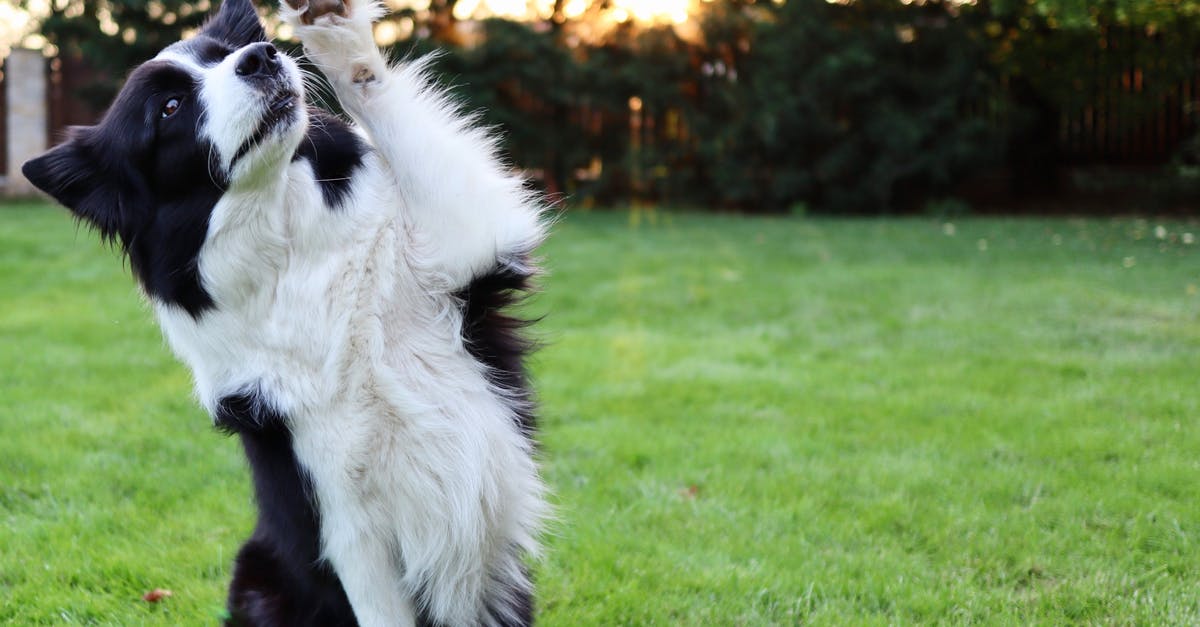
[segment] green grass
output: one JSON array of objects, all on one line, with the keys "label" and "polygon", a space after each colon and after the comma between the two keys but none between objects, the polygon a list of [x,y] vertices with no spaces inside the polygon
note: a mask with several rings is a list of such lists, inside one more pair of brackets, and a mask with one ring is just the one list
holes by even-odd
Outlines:
[{"label": "green grass", "polygon": [[[537,574],[544,625],[622,624],[1100,623],[1200,623],[1200,244],[1183,244],[1182,232],[1200,233],[1200,224],[1146,222],[1127,220],[965,220],[953,230],[930,220],[839,221],[698,216],[661,213],[571,214],[548,243],[545,291],[532,305],[545,346],[533,363],[542,403],[542,458],[559,514]],[[254,519],[246,471],[236,443],[213,432],[191,398],[188,374],[171,359],[122,264],[58,210],[22,205],[0,213],[0,623],[180,624],[212,622],[220,611],[229,562]],[[139,598],[152,587],[170,588],[175,596],[153,606]]]}]

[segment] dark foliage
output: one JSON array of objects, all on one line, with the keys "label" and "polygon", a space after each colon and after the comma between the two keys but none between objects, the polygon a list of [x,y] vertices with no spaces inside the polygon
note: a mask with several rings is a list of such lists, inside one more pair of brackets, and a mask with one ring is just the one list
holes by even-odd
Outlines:
[{"label": "dark foliage", "polygon": [[[980,172],[999,171],[1007,178],[1005,193],[1020,197],[1057,192],[1068,168],[1080,165],[1169,165],[1172,153],[1197,126],[1192,113],[1200,45],[1200,8],[1189,1],[1187,11],[1164,11],[1159,3],[1102,4],[1089,9],[1057,1],[953,3],[942,1],[855,0],[851,2],[711,0],[684,37],[671,28],[619,24],[606,30],[594,28],[602,3],[578,18],[525,23],[489,19],[466,29],[454,26],[454,0],[437,0],[428,11],[405,10],[388,18],[406,23],[413,36],[394,45],[397,58],[440,48],[439,71],[466,106],[503,131],[505,155],[550,193],[587,206],[637,201],[755,211],[808,210],[857,214],[913,211],[954,194]],[[85,2],[82,16],[57,11],[45,24],[47,37],[65,51],[82,51],[105,76],[116,77],[202,21],[201,12],[177,0],[106,3],[121,31],[114,36],[102,35],[96,2]],[[112,93],[112,79],[98,82],[86,97],[107,101]]]},{"label": "dark foliage", "polygon": [[926,5],[918,10],[881,0],[840,7],[820,0],[798,0],[762,7],[721,0],[710,5],[701,44],[686,42],[669,29],[618,28],[595,45],[564,46],[562,32],[501,21],[486,21],[484,38],[478,46],[451,50],[440,66],[465,101],[506,132],[506,149],[513,162],[538,173],[549,190],[605,204],[634,198],[666,203],[778,211],[803,203],[836,212],[872,213],[912,209],[930,195],[945,194],[966,169],[986,163],[994,151],[986,122],[964,114],[965,105],[982,96],[986,78],[980,69],[985,52],[960,20],[952,19],[941,5]]},{"label": "dark foliage", "polygon": [[[928,196],[945,194],[968,170],[987,164],[991,139],[984,121],[964,114],[968,105],[982,96],[986,78],[980,70],[983,51],[971,38],[962,20],[952,18],[939,3],[912,8],[889,0],[864,0],[845,7],[820,0],[790,0],[767,18],[730,32],[728,18],[710,26],[715,41],[729,41],[713,62],[720,71],[707,72],[706,89],[716,102],[706,119],[700,120],[702,154],[712,185],[706,193],[731,204],[781,210],[802,202],[827,211],[843,213],[891,212],[916,208]],[[752,35],[752,47],[740,42]]]}]

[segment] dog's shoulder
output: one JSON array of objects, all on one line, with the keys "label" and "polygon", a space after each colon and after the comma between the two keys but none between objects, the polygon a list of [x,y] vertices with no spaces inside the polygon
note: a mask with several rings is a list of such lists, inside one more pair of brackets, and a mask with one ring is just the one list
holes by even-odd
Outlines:
[{"label": "dog's shoulder", "polygon": [[351,192],[354,175],[364,165],[364,159],[371,148],[354,127],[338,117],[314,107],[309,109],[309,122],[306,134],[292,160],[303,160],[309,163],[325,204],[332,209],[341,206]]}]

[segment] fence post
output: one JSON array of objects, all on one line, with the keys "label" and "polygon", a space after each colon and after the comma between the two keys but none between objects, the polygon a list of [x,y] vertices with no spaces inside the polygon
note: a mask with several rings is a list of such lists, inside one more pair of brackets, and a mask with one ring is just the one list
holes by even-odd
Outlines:
[{"label": "fence post", "polygon": [[21,173],[20,168],[25,161],[42,153],[47,149],[48,121],[46,62],[40,51],[14,48],[8,56],[4,82],[7,120],[7,183],[4,191],[8,197],[32,195],[37,191]]}]

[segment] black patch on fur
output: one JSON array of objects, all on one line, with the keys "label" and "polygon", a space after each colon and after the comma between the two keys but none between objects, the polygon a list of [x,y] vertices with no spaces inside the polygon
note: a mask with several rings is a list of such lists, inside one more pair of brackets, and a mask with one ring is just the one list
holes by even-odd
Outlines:
[{"label": "black patch on fur", "polygon": [[[507,585],[503,582],[497,581],[492,584],[506,592],[487,604],[488,615],[492,618],[495,624],[501,627],[528,627],[534,624],[534,610],[533,597],[530,588]],[[522,565],[525,581],[529,581],[529,574],[527,569]]]},{"label": "black patch on fur", "polygon": [[310,108],[307,133],[292,160],[303,159],[308,161],[327,207],[340,207],[349,194],[354,171],[360,167],[369,147],[350,126],[338,118],[315,108]]},{"label": "black patch on fur", "polygon": [[513,263],[500,263],[491,272],[476,278],[456,295],[462,303],[463,319],[463,339],[470,355],[488,367],[489,382],[511,395],[521,431],[528,437],[532,437],[536,426],[533,411],[533,400],[524,363],[525,358],[537,345],[523,335],[523,329],[534,322],[514,316],[509,309],[523,300],[532,289],[532,273],[526,257],[522,256]]},{"label": "black patch on fur", "polygon": [[250,0],[224,0],[217,15],[206,22],[199,34],[224,42],[236,49],[254,43],[267,41],[266,34],[259,17]]},{"label": "black patch on fur", "polygon": [[[206,233],[211,212],[227,186],[211,161],[215,151],[195,133],[205,114],[193,76],[170,62],[151,61],[135,69],[98,126],[70,128],[68,140],[23,166],[22,171],[30,181],[73,211],[78,218],[95,227],[104,240],[117,243],[128,256],[133,270],[148,294],[161,302],[177,305],[197,317],[214,304],[200,282],[196,259]],[[163,117],[164,103],[176,98],[180,105],[173,115]]]},{"label": "black patch on fur", "polygon": [[427,610],[422,607],[418,607],[415,625],[417,627],[450,627],[444,623],[437,621],[430,617]]},{"label": "black patch on fur", "polygon": [[215,421],[219,429],[239,435],[252,471],[259,517],[254,532],[237,556],[228,598],[229,625],[248,626],[352,626],[358,624],[340,581],[327,564],[320,560],[319,519],[311,494],[311,481],[295,457],[291,435],[285,417],[265,402],[257,389],[223,398],[218,404]]},{"label": "black patch on fur", "polygon": [[495,614],[499,625],[507,627],[526,627],[534,624],[534,609],[532,593],[526,589],[513,592],[513,597],[508,601],[507,614]]},{"label": "black patch on fur", "polygon": [[176,49],[182,54],[195,59],[205,66],[210,66],[218,64],[234,51],[234,47],[230,44],[207,35],[201,34],[191,39],[174,44],[167,49]]},{"label": "black patch on fur", "polygon": [[214,422],[219,429],[229,434],[237,434],[250,433],[286,427],[285,417],[264,400],[261,393],[255,386],[242,392],[223,397],[218,401]]}]

